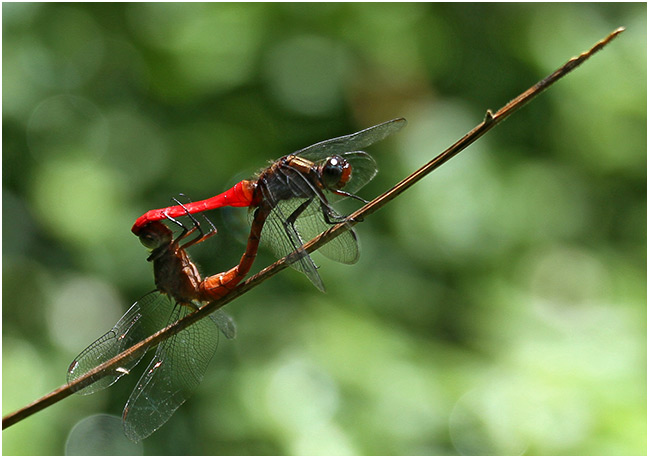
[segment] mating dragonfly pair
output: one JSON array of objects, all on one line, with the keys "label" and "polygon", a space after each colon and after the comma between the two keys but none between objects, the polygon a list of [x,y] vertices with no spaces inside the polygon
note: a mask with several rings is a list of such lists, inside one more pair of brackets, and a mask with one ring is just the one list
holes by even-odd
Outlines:
[{"label": "mating dragonfly pair", "polygon": [[[354,194],[376,175],[377,167],[371,156],[360,150],[400,130],[406,123],[405,119],[398,118],[349,135],[320,142],[279,159],[263,170],[254,179],[241,181],[227,191],[208,199],[149,211],[136,220],[131,230],[151,252],[148,261],[153,262],[156,289],[133,304],[115,326],[77,356],[68,369],[68,383],[73,381],[164,327],[212,301],[223,297],[248,274],[256,256],[260,240],[270,245],[278,258],[297,251],[292,267],[304,273],[317,288],[324,291],[324,285],[310,256],[301,247],[305,242],[334,224],[347,221],[347,217],[338,214],[330,205],[337,200],[348,197],[367,202]],[[154,357],[141,377],[124,408],[123,422],[126,435],[136,442],[147,437],[163,425],[199,384],[218,344],[219,330],[229,339],[235,336],[234,322],[223,312],[219,310],[159,344]],[[205,234],[193,214],[226,206],[250,208],[251,229],[245,251],[238,265],[226,272],[203,278],[185,250],[216,234],[215,226]],[[320,252],[331,259],[348,264],[356,263],[360,255],[355,232],[351,228],[321,248]],[[78,391],[82,394],[89,394],[108,387],[130,371],[144,357],[144,348],[113,372]],[[173,233],[161,220],[177,224],[182,230],[174,239]],[[175,218],[190,216],[192,227],[188,228]]]}]

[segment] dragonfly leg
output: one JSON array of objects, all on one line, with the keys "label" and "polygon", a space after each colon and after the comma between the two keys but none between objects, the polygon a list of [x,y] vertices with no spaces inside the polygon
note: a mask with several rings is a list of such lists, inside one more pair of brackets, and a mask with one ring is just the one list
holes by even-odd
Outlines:
[{"label": "dragonfly leg", "polygon": [[[356,195],[343,190],[334,190],[333,193],[346,197],[349,197],[359,201],[366,204],[370,202]],[[336,222],[341,222],[345,221],[352,222],[363,222],[364,220],[363,216],[359,216],[354,218],[345,217],[341,217],[341,220]]]},{"label": "dragonfly leg", "polygon": [[343,190],[338,190],[331,191],[338,195],[346,197],[349,197],[362,202],[366,204],[370,202],[356,195]]},{"label": "dragonfly leg", "polygon": [[178,243],[182,240],[187,237],[195,231],[198,230],[199,233],[197,237],[187,242],[179,248],[185,249],[195,244],[200,243],[216,234],[217,230],[214,224],[205,215],[204,218],[210,224],[211,228],[208,233],[204,233],[200,224],[185,206],[175,198],[173,200],[186,211],[186,215],[191,219],[193,226],[189,231],[185,225],[165,212],[165,217],[172,222],[180,226],[184,231],[175,239],[174,243]]},{"label": "dragonfly leg", "polygon": [[321,200],[321,208],[323,215],[323,217],[326,223],[332,225],[347,222],[361,222],[365,219],[362,216],[358,217],[352,218],[348,216],[343,216],[336,213],[334,209],[327,204]]},{"label": "dragonfly leg", "polygon": [[309,198],[311,199],[308,199],[295,209],[287,219],[286,218],[285,224],[289,224],[294,225],[294,224],[297,219],[304,211],[309,205],[312,202],[313,198]]},{"label": "dragonfly leg", "polygon": [[[190,214],[187,215],[193,220],[194,226],[190,232],[192,232],[197,229],[199,231],[199,235],[195,238],[187,242],[180,247],[181,249],[185,249],[193,245],[200,243],[213,236],[217,234],[217,230],[213,223],[206,216],[205,219],[211,226],[210,232],[204,233],[202,228],[196,219]],[[185,235],[185,237],[190,234],[189,233]]]},{"label": "dragonfly leg", "polygon": [[197,228],[195,225],[192,229],[187,228],[183,223],[177,220],[171,216],[165,213],[165,218],[170,221],[177,225],[182,229],[181,233],[177,236],[174,242],[177,242],[192,234]]},{"label": "dragonfly leg", "polygon": [[[347,222],[363,222],[363,217],[351,218],[340,215],[330,206],[326,197],[319,188],[314,190],[319,198],[321,209],[325,222],[331,225]],[[335,190],[334,193],[344,196],[353,198],[366,203],[369,202],[353,194],[340,190]]]}]

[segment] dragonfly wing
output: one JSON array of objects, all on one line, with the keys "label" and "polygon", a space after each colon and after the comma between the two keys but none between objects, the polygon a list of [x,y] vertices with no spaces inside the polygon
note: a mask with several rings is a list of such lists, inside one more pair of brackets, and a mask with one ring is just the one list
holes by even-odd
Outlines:
[{"label": "dragonfly wing", "polygon": [[355,133],[323,141],[307,147],[296,152],[294,154],[305,158],[314,161],[333,155],[340,154],[352,151],[358,151],[379,141],[395,133],[405,126],[407,122],[404,118],[397,118],[368,128]]},{"label": "dragonfly wing", "polygon": [[[164,326],[172,308],[170,299],[166,296],[155,291],[146,295],[132,305],[111,330],[98,339],[77,356],[69,366],[67,377],[68,384],[72,382],[85,374],[99,365],[111,359],[160,329]],[[122,363],[121,367],[97,380],[90,385],[77,392],[81,394],[90,394],[110,386],[121,377],[129,372],[141,359],[146,351],[146,347]]]},{"label": "dragonfly wing", "polygon": [[[265,223],[262,232],[262,242],[270,246],[272,250],[279,259],[299,249],[304,243],[294,225],[287,222],[287,217],[293,213],[304,201],[304,199],[289,199],[281,201],[274,206]],[[324,285],[318,273],[315,265],[306,251],[302,251],[297,259],[290,266],[305,274],[314,285],[321,291],[325,291]]]},{"label": "dragonfly wing", "polygon": [[318,249],[318,252],[330,259],[345,264],[355,264],[360,259],[360,253],[358,241],[355,231],[351,228],[345,232]]},{"label": "dragonfly wing", "polygon": [[220,309],[209,315],[210,319],[214,322],[227,339],[234,339],[236,336],[236,325],[233,318],[229,315]]},{"label": "dragonfly wing", "polygon": [[[353,264],[358,261],[360,254],[357,237],[354,229],[350,229],[329,242],[318,249],[318,252],[332,260],[346,264]],[[298,218],[295,224],[296,229],[306,242],[312,239],[332,226],[324,220],[320,200],[314,199],[304,212],[302,217]],[[338,215],[331,209],[329,210],[334,214],[330,215],[336,220],[344,220],[344,217]]]},{"label": "dragonfly wing", "polygon": [[[129,439],[137,442],[147,437],[160,428],[183,403],[189,398],[201,381],[208,364],[215,352],[218,344],[219,329],[213,320],[203,319],[167,339],[159,345],[153,359],[142,376],[124,408],[123,419],[125,433]],[[177,311],[174,318],[179,318],[191,312],[189,308],[176,305]]]}]

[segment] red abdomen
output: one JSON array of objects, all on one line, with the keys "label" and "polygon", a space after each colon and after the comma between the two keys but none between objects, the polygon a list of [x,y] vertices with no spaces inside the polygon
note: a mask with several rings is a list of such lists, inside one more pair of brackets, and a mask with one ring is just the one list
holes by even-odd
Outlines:
[{"label": "red abdomen", "polygon": [[153,221],[158,221],[170,217],[174,218],[186,215],[188,212],[192,214],[214,209],[228,206],[235,207],[246,207],[257,204],[255,197],[256,181],[243,180],[228,190],[218,195],[205,200],[187,203],[183,206],[179,205],[158,209],[148,211],[137,219],[132,228],[132,232],[137,235],[145,225]]}]

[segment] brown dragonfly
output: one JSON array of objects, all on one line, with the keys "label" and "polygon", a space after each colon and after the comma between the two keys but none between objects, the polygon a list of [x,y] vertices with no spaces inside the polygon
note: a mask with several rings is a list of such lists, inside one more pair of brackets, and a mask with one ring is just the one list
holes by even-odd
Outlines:
[{"label": "brown dragonfly", "polygon": [[[132,305],[114,326],[77,356],[69,366],[67,379],[71,382],[173,322],[196,310],[209,301],[220,298],[227,293],[229,284],[221,281],[222,277],[217,275],[203,279],[187,254],[186,249],[216,234],[214,226],[205,234],[196,220],[190,215],[193,222],[191,230],[172,217],[167,219],[181,226],[182,231],[175,239],[171,230],[163,222],[156,221],[146,224],[140,232],[140,241],[152,251],[147,260],[153,263],[157,290],[147,294]],[[200,320],[159,344],[152,359],[130,396],[123,411],[123,424],[126,436],[136,442],[146,438],[162,426],[189,397],[200,383],[207,367],[217,348],[220,332],[230,339],[235,337],[235,325],[231,318],[220,309],[206,319]],[[133,369],[143,358],[146,348],[126,360],[118,369],[81,390],[80,394],[90,394],[110,386]]]}]

